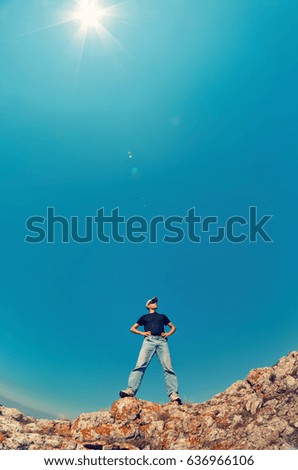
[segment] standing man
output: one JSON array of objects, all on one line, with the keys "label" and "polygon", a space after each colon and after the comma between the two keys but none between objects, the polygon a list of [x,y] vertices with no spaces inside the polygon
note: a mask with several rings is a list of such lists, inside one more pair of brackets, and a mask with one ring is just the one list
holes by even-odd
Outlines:
[{"label": "standing man", "polygon": [[[176,402],[182,404],[181,399],[178,394],[178,382],[177,377],[173,369],[168,344],[168,337],[176,331],[176,328],[166,315],[157,313],[157,308],[158,298],[154,297],[146,302],[146,307],[150,313],[141,316],[139,319],[130,329],[131,332],[144,336],[144,338],[137,362],[129,377],[127,388],[119,393],[120,397],[134,397],[140,386],[145,372],[155,352],[163,368],[167,391],[169,397],[171,402]],[[164,325],[170,326],[170,330],[166,333],[164,330]],[[144,326],[144,332],[138,330],[138,326]]]}]

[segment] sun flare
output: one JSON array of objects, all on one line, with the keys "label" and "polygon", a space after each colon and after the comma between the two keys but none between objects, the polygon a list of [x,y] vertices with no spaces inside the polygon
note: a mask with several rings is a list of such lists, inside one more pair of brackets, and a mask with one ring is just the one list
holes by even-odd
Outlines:
[{"label": "sun flare", "polygon": [[104,10],[99,4],[98,0],[81,0],[77,2],[77,7],[74,13],[74,19],[78,21],[82,30],[86,31],[92,29],[98,29],[100,26],[100,21],[104,15]]},{"label": "sun flare", "polygon": [[[128,15],[126,10],[129,5],[130,0],[125,0],[121,2],[113,3],[116,0],[65,0],[66,3],[65,8],[61,8],[51,11],[53,20],[48,24],[38,29],[29,31],[27,34],[39,33],[48,30],[68,25],[67,31],[73,33],[73,40],[77,53],[77,67],[76,78],[78,77],[84,52],[86,47],[94,47],[98,55],[99,45],[105,56],[109,56],[113,61],[116,52],[120,52],[128,57],[131,57],[128,51],[110,30],[114,20],[124,22],[124,18]],[[99,43],[94,41],[98,39]]]}]

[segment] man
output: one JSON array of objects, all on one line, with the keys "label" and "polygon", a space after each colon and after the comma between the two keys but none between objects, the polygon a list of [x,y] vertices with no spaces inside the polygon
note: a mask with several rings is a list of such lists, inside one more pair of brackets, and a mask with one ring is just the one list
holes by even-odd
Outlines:
[{"label": "man", "polygon": [[[168,337],[176,331],[176,328],[166,315],[157,313],[157,308],[158,298],[154,297],[146,302],[146,307],[150,312],[142,316],[139,319],[130,329],[131,332],[141,335],[145,337],[140,351],[136,366],[132,371],[129,377],[128,386],[125,390],[121,390],[119,394],[121,398],[135,396],[141,384],[145,372],[155,352],[163,368],[167,391],[169,397],[171,402],[176,402],[181,404],[181,399],[178,394],[178,380],[172,366],[168,344]],[[167,332],[164,331],[165,324],[171,329]],[[144,332],[138,330],[138,326],[144,326]]]}]

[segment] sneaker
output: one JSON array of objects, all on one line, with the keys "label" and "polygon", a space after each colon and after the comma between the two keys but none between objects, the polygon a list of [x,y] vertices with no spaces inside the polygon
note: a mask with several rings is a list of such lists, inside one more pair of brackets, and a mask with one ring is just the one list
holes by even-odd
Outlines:
[{"label": "sneaker", "polygon": [[179,396],[177,392],[173,392],[170,396],[170,400],[171,402],[175,402],[176,401],[180,406],[182,403],[181,398]]},{"label": "sneaker", "polygon": [[128,389],[122,390],[120,391],[119,394],[121,398],[128,397],[134,397],[134,391],[130,388],[126,388]]}]

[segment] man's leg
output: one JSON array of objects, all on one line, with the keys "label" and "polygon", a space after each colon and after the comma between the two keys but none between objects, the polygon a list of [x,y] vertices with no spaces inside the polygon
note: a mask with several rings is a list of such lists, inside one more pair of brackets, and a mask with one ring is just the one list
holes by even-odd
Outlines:
[{"label": "man's leg", "polygon": [[168,396],[169,396],[174,392],[178,393],[178,380],[173,368],[170,355],[167,339],[160,337],[159,344],[156,351],[158,358],[163,368],[166,385]]},{"label": "man's leg", "polygon": [[145,371],[151,360],[155,352],[156,348],[156,340],[150,337],[146,337],[143,342],[142,347],[140,351],[136,366],[135,367],[130,374],[128,382],[128,388],[132,389],[134,392],[136,394],[141,384]]}]

